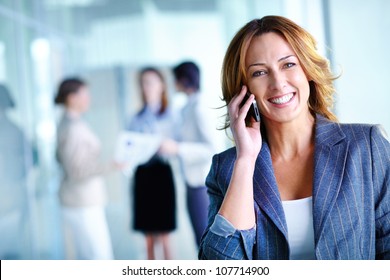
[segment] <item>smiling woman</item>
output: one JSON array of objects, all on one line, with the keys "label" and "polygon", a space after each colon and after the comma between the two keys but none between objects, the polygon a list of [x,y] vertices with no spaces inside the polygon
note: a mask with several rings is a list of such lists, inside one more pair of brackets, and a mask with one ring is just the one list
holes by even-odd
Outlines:
[{"label": "smiling woman", "polygon": [[[230,44],[225,57],[222,72],[222,87],[224,99],[228,107],[226,126],[231,128],[236,146],[215,156],[206,182],[210,199],[208,226],[202,240],[199,258],[204,259],[390,259],[390,206],[387,202],[390,198],[390,189],[388,175],[390,171],[390,143],[386,140],[380,127],[366,124],[339,124],[331,111],[334,79],[327,60],[317,53],[315,40],[308,32],[287,18],[276,16],[267,16],[258,20],[253,20],[240,29]],[[262,117],[260,122],[244,122],[253,99],[257,102]],[[252,94],[244,104],[240,106],[248,89]]]},{"label": "smiling woman", "polygon": [[310,90],[308,80],[292,48],[283,37],[275,33],[268,33],[261,36],[257,36],[253,38],[249,46],[246,57],[247,83],[249,89],[255,96],[264,117],[271,120],[275,119],[288,121],[297,118],[313,118],[310,114],[307,104]]}]

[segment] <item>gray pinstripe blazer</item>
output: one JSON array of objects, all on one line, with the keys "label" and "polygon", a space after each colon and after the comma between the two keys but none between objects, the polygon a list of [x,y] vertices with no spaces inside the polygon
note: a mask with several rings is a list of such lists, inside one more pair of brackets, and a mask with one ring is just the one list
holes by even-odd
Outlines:
[{"label": "gray pinstripe blazer", "polygon": [[[390,259],[390,143],[384,136],[379,126],[355,124],[339,124],[331,122],[317,115],[315,138],[315,161],[313,191],[313,213],[315,244],[315,254],[317,259]],[[199,259],[289,259],[289,250],[286,220],[275,178],[268,144],[264,142],[258,157],[253,180],[254,186],[254,206],[256,214],[256,229],[245,231],[236,230],[231,236],[224,237],[209,230],[220,207],[229,184],[237,151],[233,148],[214,156],[210,172],[206,180],[210,201],[208,227],[203,236],[199,255]]]}]

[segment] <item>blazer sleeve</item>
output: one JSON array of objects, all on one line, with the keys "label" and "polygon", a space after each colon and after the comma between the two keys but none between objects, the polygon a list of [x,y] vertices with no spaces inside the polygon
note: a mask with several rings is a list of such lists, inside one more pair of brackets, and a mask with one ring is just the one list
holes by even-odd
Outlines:
[{"label": "blazer sleeve", "polygon": [[390,144],[381,126],[373,126],[371,133],[371,139],[373,178],[374,185],[377,189],[375,191],[376,198],[375,213],[376,239],[376,259],[390,259]]},{"label": "blazer sleeve", "polygon": [[241,259],[252,259],[253,255],[252,253],[255,242],[256,232],[255,228],[247,230],[236,230],[228,221],[218,214],[220,208],[224,198],[224,196],[217,182],[218,166],[218,155],[213,157],[213,161],[210,172],[206,179],[206,184],[210,202],[208,217],[208,226],[202,238],[198,257],[202,260],[212,259],[216,260]]}]

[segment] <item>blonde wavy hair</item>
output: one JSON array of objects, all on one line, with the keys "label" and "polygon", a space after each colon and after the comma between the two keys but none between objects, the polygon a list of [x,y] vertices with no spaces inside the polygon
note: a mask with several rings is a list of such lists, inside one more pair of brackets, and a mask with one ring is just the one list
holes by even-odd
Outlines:
[{"label": "blonde wavy hair", "polygon": [[[238,31],[230,43],[224,58],[222,69],[222,92],[223,96],[222,100],[228,104],[234,96],[240,92],[242,85],[247,84],[247,79],[245,65],[245,61],[248,48],[251,41],[254,36],[259,36],[265,33],[274,32],[282,36],[290,45],[294,51],[309,81],[310,89],[310,96],[308,102],[309,108],[312,114],[319,114],[332,121],[337,121],[336,117],[331,111],[334,102],[333,97],[335,90],[333,82],[337,77],[333,75],[330,69],[329,61],[318,53],[315,39],[310,33],[292,21],[282,16],[266,16],[260,19],[256,19],[249,22]],[[230,121],[227,114],[224,129],[230,127]]]}]

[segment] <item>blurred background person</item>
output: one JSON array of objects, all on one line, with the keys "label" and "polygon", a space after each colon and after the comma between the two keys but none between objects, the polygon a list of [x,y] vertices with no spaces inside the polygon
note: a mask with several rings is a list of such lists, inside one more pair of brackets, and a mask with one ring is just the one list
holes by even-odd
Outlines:
[{"label": "blurred background person", "polygon": [[113,252],[110,238],[110,234],[106,219],[105,208],[107,201],[105,186],[102,175],[109,171],[121,166],[116,163],[105,164],[100,161],[101,144],[99,140],[92,131],[87,123],[82,119],[82,115],[89,109],[90,101],[90,95],[88,86],[84,81],[78,78],[71,78],[62,80],[54,103],[64,106],[65,111],[58,127],[57,142],[57,158],[63,170],[63,177],[59,193],[62,210],[68,258],[83,259],[113,259]]},{"label": "blurred background person", "polygon": [[0,84],[0,146],[2,150],[0,154],[0,176],[1,180],[0,189],[0,197],[3,198],[0,204],[0,259],[19,259],[21,233],[24,228],[22,223],[26,208],[26,182],[28,171],[33,165],[26,160],[26,155],[25,151],[30,148],[30,145],[21,129],[7,116],[7,111],[16,107],[8,89],[5,85]]},{"label": "blurred background person", "polygon": [[186,198],[188,210],[197,245],[199,246],[201,237],[207,225],[207,214],[209,201],[205,184],[205,179],[211,164],[212,155],[216,149],[213,137],[213,128],[210,115],[210,111],[202,99],[202,95],[200,91],[200,69],[193,61],[186,61],[174,67],[173,71],[177,91],[184,93],[187,97],[187,102],[183,108],[180,117],[181,122],[178,126],[178,141],[171,139],[164,140],[159,151],[163,154],[178,156],[181,163],[187,190]]},{"label": "blurred background person", "polygon": [[[174,179],[171,166],[168,161],[158,154],[155,154],[148,162],[137,167],[134,175],[133,198],[133,230],[140,231],[146,236],[147,256],[148,259],[156,259],[156,249],[157,245],[161,244],[163,249],[164,259],[171,259],[172,255],[169,234],[172,231],[176,229],[176,201]],[[141,110],[134,116],[127,128],[132,131],[139,132],[164,138],[173,137],[174,129],[174,124],[173,115],[168,105],[168,99],[167,86],[164,78],[161,72],[154,67],[148,67],[141,70],[139,74],[139,83],[143,106]]]}]

